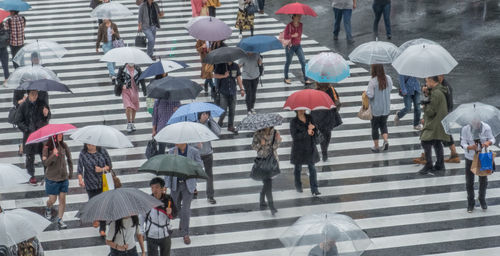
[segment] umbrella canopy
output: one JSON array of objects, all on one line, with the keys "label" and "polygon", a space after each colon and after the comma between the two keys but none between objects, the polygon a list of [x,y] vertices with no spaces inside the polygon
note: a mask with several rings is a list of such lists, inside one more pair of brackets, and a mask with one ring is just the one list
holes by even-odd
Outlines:
[{"label": "umbrella canopy", "polygon": [[46,140],[55,135],[60,134],[70,133],[76,131],[76,127],[70,124],[48,124],[30,134],[26,142],[26,144],[37,143],[42,142]]},{"label": "umbrella canopy", "polygon": [[318,82],[323,83],[335,83],[341,81],[350,76],[350,70],[348,62],[341,56],[339,54],[330,52],[323,52],[317,55],[316,55],[309,60],[306,66],[306,76]]},{"label": "umbrella canopy", "polygon": [[460,128],[466,125],[471,124],[476,120],[486,123],[490,126],[494,137],[500,134],[500,110],[496,107],[478,102],[473,103],[469,103],[463,104],[458,107],[453,111],[446,116],[441,122],[447,134],[452,134],[452,130],[456,128]]},{"label": "umbrella canopy", "polygon": [[410,40],[404,43],[400,46],[399,47],[400,53],[401,53],[409,47],[413,45],[425,44],[430,45],[439,45],[437,42],[430,40],[422,38],[420,38],[416,39]]},{"label": "umbrella canopy", "polygon": [[24,170],[15,165],[10,164],[6,164],[0,163],[0,188],[3,188],[17,185],[18,184],[26,183],[30,178],[31,176],[27,174],[28,173]]},{"label": "umbrella canopy", "polygon": [[101,125],[89,125],[79,129],[70,136],[71,139],[75,140],[80,142],[102,147],[121,148],[129,148],[133,146],[129,139],[125,135],[115,128],[109,126]]},{"label": "umbrella canopy", "polygon": [[422,78],[445,74],[448,74],[458,63],[445,48],[439,45],[427,44],[419,44],[410,46],[395,59],[392,65],[400,75],[404,75]]},{"label": "umbrella canopy", "polygon": [[209,128],[202,124],[193,122],[177,122],[179,123],[172,124],[165,127],[154,137],[156,141],[161,142],[172,143],[177,144],[206,142],[219,139]]},{"label": "umbrella canopy", "polygon": [[210,117],[218,117],[225,111],[217,105],[211,103],[201,102],[194,102],[189,104],[184,105],[178,108],[170,118],[167,124],[171,124],[184,121],[191,121],[196,122],[198,119],[198,113],[206,112],[210,112]]},{"label": "umbrella canopy", "polygon": [[127,7],[119,3],[113,1],[108,3],[103,3],[99,5],[91,12],[90,16],[99,19],[112,19],[120,17],[130,17],[134,14]]},{"label": "umbrella canopy", "polygon": [[358,256],[362,254],[372,243],[366,233],[349,217],[344,215],[333,213],[320,213],[302,216],[280,236],[280,240],[290,252],[290,255],[309,255],[309,251],[321,243],[335,242],[336,248],[338,251],[338,255],[349,255]]},{"label": "umbrella canopy", "polygon": [[214,41],[218,41],[226,39],[230,37],[232,33],[231,28],[227,24],[220,20],[214,17],[210,17],[207,19],[200,19],[194,22],[189,28],[189,34],[195,38],[199,40],[209,41],[213,42]]},{"label": "umbrella canopy", "polygon": [[7,81],[7,86],[10,88],[15,88],[27,81],[33,81],[43,79],[48,79],[60,82],[60,80],[54,72],[49,69],[44,67],[40,65],[32,65],[28,66],[19,67],[12,72],[9,77]]},{"label": "umbrella canopy", "polygon": [[139,78],[139,80],[158,75],[181,69],[188,67],[189,67],[186,63],[178,61],[168,60],[160,60],[162,61],[155,62],[144,71]]},{"label": "umbrella canopy", "polygon": [[155,174],[158,176],[173,176],[184,179],[197,178],[207,179],[208,178],[205,172],[200,164],[186,157],[172,154],[161,154],[153,157],[149,159],[140,167],[139,166],[138,172],[150,172]]},{"label": "umbrella canopy", "polygon": [[32,81],[28,81],[21,84],[16,90],[28,90],[49,91],[53,91],[68,92],[72,93],[72,91],[64,84],[60,83],[60,82],[48,79],[40,79],[38,80]]},{"label": "umbrella canopy", "polygon": [[214,64],[233,62],[241,58],[243,58],[247,56],[245,52],[241,48],[237,47],[221,47],[208,53],[203,61],[203,63]]},{"label": "umbrella canopy", "polygon": [[136,215],[144,215],[155,207],[163,204],[162,202],[140,190],[135,188],[117,188],[119,189],[110,190],[102,193],[90,199],[81,210],[75,216],[80,218],[81,222],[86,223],[90,223],[97,220],[104,221],[114,221],[126,217]]},{"label": "umbrella canopy", "polygon": [[273,50],[279,49],[283,49],[283,47],[281,43],[277,38],[273,36],[259,35],[249,37],[245,38],[238,43],[237,47],[238,47],[247,52],[261,53]]},{"label": "umbrella canopy", "polygon": [[189,31],[190,27],[196,22],[203,19],[209,19],[212,17],[210,16],[196,16],[198,17],[193,17],[189,18],[188,22],[183,26]]},{"label": "umbrella canopy", "polygon": [[51,223],[50,221],[39,215],[33,212],[23,209],[16,209],[4,211],[0,213],[0,244],[9,247],[37,236],[43,232]]},{"label": "umbrella canopy", "polygon": [[309,89],[305,89],[296,92],[290,95],[287,99],[285,103],[283,108],[286,110],[311,110],[326,109],[330,109],[335,107],[333,100],[324,92],[319,90]]},{"label": "umbrella canopy", "polygon": [[36,65],[60,60],[68,51],[61,45],[54,41],[50,40],[37,40],[36,41],[26,44],[20,49],[13,59],[13,61],[22,66],[27,65]]},{"label": "umbrella canopy", "polygon": [[152,98],[172,100],[172,101],[176,100],[195,99],[199,93],[203,89],[200,85],[186,78],[168,76],[161,79],[152,81],[147,87],[147,97]]},{"label": "umbrella canopy", "polygon": [[5,0],[0,2],[0,8],[7,11],[26,11],[30,9],[31,7],[28,3],[18,0]]},{"label": "umbrella canopy", "polygon": [[307,15],[315,17],[317,16],[316,12],[309,6],[305,4],[302,4],[297,2],[295,3],[288,4],[282,7],[277,11],[276,10],[275,14],[296,14]]},{"label": "umbrella canopy", "polygon": [[237,130],[244,130],[255,131],[270,127],[278,126],[282,124],[283,120],[283,118],[281,115],[273,113],[267,113],[263,114],[255,114],[246,116],[237,126]]},{"label": "umbrella canopy", "polygon": [[372,41],[363,44],[357,47],[350,53],[349,58],[351,61],[370,65],[373,64],[385,64],[392,63],[399,53],[398,47],[392,43],[380,41]]},{"label": "umbrella canopy", "polygon": [[118,47],[120,48],[115,48],[107,52],[99,61],[114,62],[121,64],[129,63],[140,64],[149,64],[153,63],[152,59],[148,55],[138,48],[134,47]]},{"label": "umbrella canopy", "polygon": [[4,10],[0,10],[0,22],[3,22],[5,19],[6,18],[9,16],[10,16],[10,12]]}]

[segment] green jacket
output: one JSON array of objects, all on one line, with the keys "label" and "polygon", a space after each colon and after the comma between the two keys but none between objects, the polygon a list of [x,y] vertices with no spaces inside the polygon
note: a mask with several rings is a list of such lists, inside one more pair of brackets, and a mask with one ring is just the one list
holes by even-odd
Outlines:
[{"label": "green jacket", "polygon": [[450,135],[446,134],[443,127],[441,122],[448,113],[447,108],[446,96],[447,90],[442,84],[438,84],[437,86],[430,91],[430,103],[424,105],[424,125],[420,139],[423,141],[437,140],[446,141],[450,141]]}]

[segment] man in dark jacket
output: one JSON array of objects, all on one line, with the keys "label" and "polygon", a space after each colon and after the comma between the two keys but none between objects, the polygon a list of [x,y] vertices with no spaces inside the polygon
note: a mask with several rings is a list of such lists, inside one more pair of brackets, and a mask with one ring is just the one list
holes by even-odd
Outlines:
[{"label": "man in dark jacket", "polygon": [[[452,88],[450,84],[447,80],[444,79],[444,75],[440,75],[439,78],[440,83],[447,89],[446,100],[448,112],[449,113],[453,111],[453,105],[454,107],[453,98],[453,92]],[[448,159],[444,159],[446,163],[460,163],[460,158],[457,153],[453,137],[450,134],[450,141],[448,142],[443,142],[443,146],[448,147],[449,147],[450,151],[450,156]]]},{"label": "man in dark jacket", "polygon": [[157,60],[153,55],[156,35],[156,31],[160,28],[160,22],[159,20],[161,16],[159,7],[157,3],[152,0],[148,0],[144,2],[139,6],[138,17],[138,30],[143,32],[147,38],[147,53],[153,60]]},{"label": "man in dark jacket", "polygon": [[38,91],[32,89],[28,94],[27,100],[22,103],[16,113],[16,123],[18,127],[23,133],[23,139],[24,151],[26,155],[26,168],[31,177],[29,181],[32,185],[38,183],[35,177],[34,158],[34,154],[39,154],[41,159],[42,147],[42,143],[38,143],[25,145],[27,139],[31,133],[48,124],[51,115],[49,108],[45,103],[45,102],[38,98]]}]

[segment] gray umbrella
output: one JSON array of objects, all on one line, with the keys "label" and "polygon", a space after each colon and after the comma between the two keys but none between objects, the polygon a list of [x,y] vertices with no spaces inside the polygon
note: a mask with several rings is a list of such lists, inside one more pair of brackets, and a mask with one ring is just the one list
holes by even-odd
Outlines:
[{"label": "gray umbrella", "polygon": [[207,55],[203,61],[203,63],[214,64],[233,62],[239,59],[243,58],[247,56],[245,52],[241,48],[237,47],[221,47],[208,53]]},{"label": "gray umbrella", "polygon": [[86,223],[90,223],[96,220],[109,221],[114,221],[126,217],[134,215],[145,214],[153,208],[162,204],[162,202],[138,189],[134,188],[120,188],[104,192],[90,199],[83,208],[75,216],[80,218],[81,222]]},{"label": "gray umbrella", "polygon": [[239,124],[237,128],[239,130],[243,130],[256,131],[262,129],[281,125],[283,121],[283,117],[278,114],[272,113],[267,113],[265,114],[261,114],[249,115],[242,120]]}]

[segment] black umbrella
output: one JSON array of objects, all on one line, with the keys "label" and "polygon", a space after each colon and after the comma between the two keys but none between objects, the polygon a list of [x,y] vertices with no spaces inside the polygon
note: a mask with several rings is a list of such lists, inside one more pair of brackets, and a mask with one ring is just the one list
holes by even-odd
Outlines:
[{"label": "black umbrella", "polygon": [[72,92],[66,85],[56,81],[47,79],[41,79],[39,80],[29,81],[22,83],[18,88],[17,86],[16,90],[32,90],[45,91],[49,91]]},{"label": "black umbrella", "polygon": [[204,60],[203,59],[203,63],[214,64],[233,62],[239,59],[246,57],[246,53],[241,48],[237,47],[221,47],[208,53]]},{"label": "black umbrella", "polygon": [[186,78],[174,77],[168,76],[161,79],[152,81],[147,88],[147,97],[152,98],[172,100],[176,100],[195,99],[199,93],[203,89],[200,85]]}]

